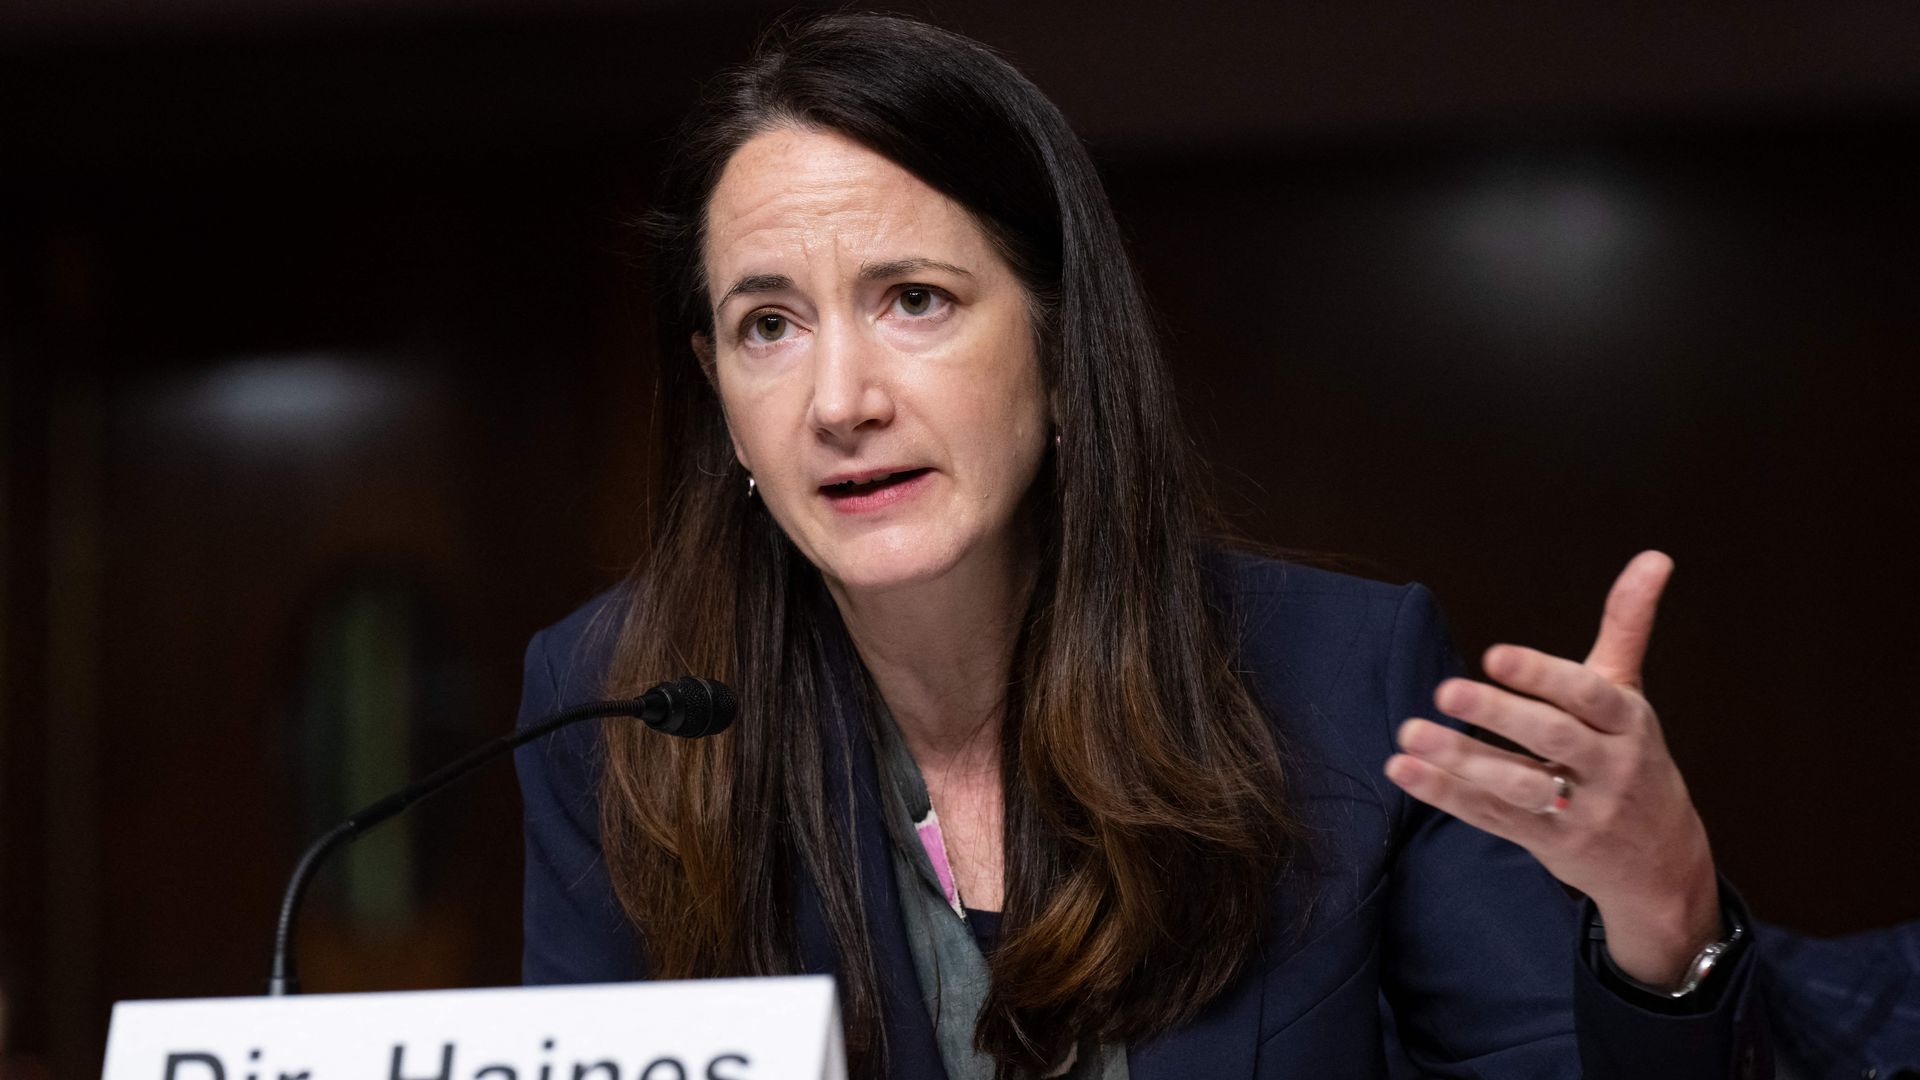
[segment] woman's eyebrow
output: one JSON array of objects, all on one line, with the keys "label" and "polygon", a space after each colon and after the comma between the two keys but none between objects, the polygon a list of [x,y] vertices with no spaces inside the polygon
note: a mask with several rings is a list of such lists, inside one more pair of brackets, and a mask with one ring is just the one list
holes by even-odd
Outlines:
[{"label": "woman's eyebrow", "polygon": [[924,257],[909,257],[887,261],[863,263],[860,272],[860,278],[865,281],[871,281],[908,275],[918,271],[939,270],[969,278],[973,276],[970,271],[956,265]]},{"label": "woman's eyebrow", "polygon": [[[893,278],[927,270],[938,270],[969,278],[973,276],[967,269],[950,263],[923,257],[907,257],[896,259],[862,264],[859,275],[863,281],[872,281]],[[781,274],[754,274],[741,277],[729,287],[714,305],[716,311],[721,310],[735,296],[767,293],[791,290],[794,286],[791,278]]]},{"label": "woman's eyebrow", "polygon": [[793,281],[785,275],[775,274],[755,274],[745,276],[737,280],[720,298],[714,305],[716,311],[724,307],[728,301],[737,295],[769,293],[793,289]]}]

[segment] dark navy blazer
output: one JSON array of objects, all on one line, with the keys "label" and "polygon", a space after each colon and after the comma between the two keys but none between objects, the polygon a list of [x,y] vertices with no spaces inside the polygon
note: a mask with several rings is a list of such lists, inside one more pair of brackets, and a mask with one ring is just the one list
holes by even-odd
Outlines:
[{"label": "dark navy blazer", "polygon": [[[1749,952],[1734,965],[1711,1012],[1680,1016],[1646,1011],[1603,985],[1581,953],[1583,911],[1525,851],[1411,800],[1381,775],[1397,724],[1408,715],[1431,715],[1433,687],[1458,668],[1430,592],[1419,586],[1395,587],[1281,563],[1231,555],[1214,568],[1240,628],[1239,657],[1246,677],[1281,732],[1291,778],[1290,801],[1310,832],[1312,876],[1278,883],[1272,909],[1276,926],[1291,925],[1311,894],[1304,931],[1280,934],[1194,1023],[1128,1049],[1133,1079],[1387,1077],[1407,1074],[1477,1077],[1752,1077],[1772,1074]],[[528,983],[606,982],[644,977],[639,943],[613,895],[597,842],[597,729],[583,723],[518,751],[527,843],[524,974]],[[895,1076],[944,1078],[895,893],[871,754],[856,718],[841,717],[842,737],[828,742],[853,753],[856,846]],[[587,632],[605,598],[536,636],[528,647],[521,723],[598,696],[610,636]],[[835,960],[813,882],[800,877],[795,885],[798,937],[808,971],[833,972]]]}]

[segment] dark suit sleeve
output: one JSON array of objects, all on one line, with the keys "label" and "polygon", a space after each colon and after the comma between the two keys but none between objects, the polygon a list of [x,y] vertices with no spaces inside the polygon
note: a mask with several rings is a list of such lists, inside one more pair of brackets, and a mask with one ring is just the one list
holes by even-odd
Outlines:
[{"label": "dark suit sleeve", "polygon": [[[1651,1012],[1629,1000],[1634,991],[1621,988],[1583,956],[1574,965],[1575,1014],[1582,1020],[1581,1058],[1587,1077],[1727,1076],[1750,1080],[1774,1076],[1774,1070],[1763,998],[1757,983],[1763,976],[1752,937],[1754,924],[1739,897],[1723,879],[1721,885],[1723,904],[1747,930],[1748,944],[1731,968],[1697,993],[1708,996],[1700,1011],[1673,1016]],[[1582,904],[1583,934],[1592,935],[1598,916],[1591,902]]]},{"label": "dark suit sleeve", "polygon": [[[524,804],[525,855],[523,980],[529,984],[578,983],[624,981],[641,977],[637,940],[615,897],[600,849],[597,788],[598,722],[586,720],[519,748],[514,756]],[[534,637],[527,650],[519,725],[526,726],[575,701],[564,701],[548,652],[549,632]]]},{"label": "dark suit sleeve", "polygon": [[[1385,986],[1404,1048],[1422,1074],[1474,1076],[1562,1075],[1577,1053],[1586,1080],[1770,1076],[1763,1035],[1747,1008],[1753,966],[1750,949],[1740,957],[1711,1010],[1693,1016],[1663,1015],[1640,1007],[1601,983],[1582,955],[1584,915],[1579,904],[1523,849],[1402,795],[1398,802],[1400,846],[1392,871]],[[1456,724],[1434,712],[1433,687],[1461,670],[1430,592],[1412,585],[1404,596],[1395,622],[1388,680],[1389,726],[1416,715]]]}]

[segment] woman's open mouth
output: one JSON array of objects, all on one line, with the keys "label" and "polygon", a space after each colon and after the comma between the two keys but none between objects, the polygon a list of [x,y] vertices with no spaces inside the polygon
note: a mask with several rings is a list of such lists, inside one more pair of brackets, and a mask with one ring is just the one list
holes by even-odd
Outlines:
[{"label": "woman's open mouth", "polygon": [[920,482],[932,472],[927,468],[917,468],[887,473],[857,481],[849,481],[821,486],[820,490],[835,509],[851,513],[875,510],[906,498],[921,486]]}]

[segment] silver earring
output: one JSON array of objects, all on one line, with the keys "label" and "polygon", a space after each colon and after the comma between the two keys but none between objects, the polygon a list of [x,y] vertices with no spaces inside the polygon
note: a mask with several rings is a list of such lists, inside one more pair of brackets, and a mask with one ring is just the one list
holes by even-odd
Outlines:
[{"label": "silver earring", "polygon": [[1059,449],[1063,443],[1063,436],[1061,432],[1056,429],[1053,440],[1056,449]]},{"label": "silver earring", "polygon": [[749,474],[746,495],[750,500],[756,497],[756,480]]}]

